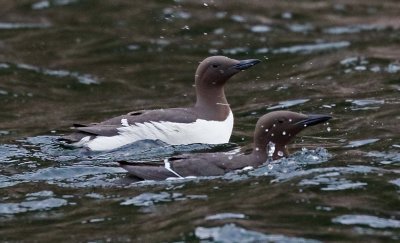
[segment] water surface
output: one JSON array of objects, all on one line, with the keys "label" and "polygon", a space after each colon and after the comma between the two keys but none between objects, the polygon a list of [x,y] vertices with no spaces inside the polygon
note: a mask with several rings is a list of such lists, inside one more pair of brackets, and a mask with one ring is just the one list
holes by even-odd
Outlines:
[{"label": "water surface", "polygon": [[[91,242],[121,241],[162,242],[269,242],[378,241],[395,241],[400,239],[399,193],[400,189],[400,97],[400,16],[400,5],[394,0],[371,2],[360,1],[238,1],[230,2],[177,0],[163,1],[28,0],[24,1],[0,1],[0,238],[4,241],[68,241]],[[93,153],[65,148],[57,144],[57,138],[66,133],[73,122],[90,123],[134,110],[192,105],[194,99],[193,78],[198,61],[215,54],[223,54],[236,59],[255,58],[262,60],[257,66],[232,78],[225,89],[235,116],[235,128],[230,144],[218,146],[199,145],[162,147],[158,142],[144,142],[108,153]],[[255,122],[265,113],[281,109],[310,113],[331,114],[334,118],[328,123],[305,130],[291,145],[292,156],[252,170],[238,171],[219,177],[132,183],[115,161],[119,159],[146,160],[187,152],[246,150],[250,146]]]}]

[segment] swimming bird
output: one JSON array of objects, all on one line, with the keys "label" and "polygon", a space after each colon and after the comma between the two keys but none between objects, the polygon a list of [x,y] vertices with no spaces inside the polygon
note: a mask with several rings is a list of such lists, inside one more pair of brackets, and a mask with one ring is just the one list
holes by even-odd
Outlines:
[{"label": "swimming bird", "polygon": [[135,111],[98,123],[86,125],[74,124],[75,133],[62,137],[60,140],[75,147],[85,147],[92,151],[105,151],[114,149],[141,140],[149,139],[152,140],[160,140],[165,143],[172,145],[178,145],[198,143],[213,144],[220,144],[229,142],[233,127],[233,115],[224,93],[224,86],[228,79],[234,75],[259,63],[260,61],[256,59],[242,60],[237,60],[222,56],[213,56],[205,59],[200,63],[195,74],[196,103],[193,107]]},{"label": "swimming bird", "polygon": [[168,158],[164,160],[164,165],[162,161],[154,162],[137,162],[119,161],[120,166],[136,179],[143,180],[162,180],[173,177],[204,176],[216,176],[223,175],[230,171],[242,169],[249,166],[255,168],[270,160],[275,160],[289,155],[286,146],[296,135],[307,127],[328,121],[332,117],[327,115],[307,115],[299,113],[287,111],[276,111],[263,115],[257,122],[254,134],[254,144],[252,152],[248,154],[233,154],[224,152],[182,155]]}]

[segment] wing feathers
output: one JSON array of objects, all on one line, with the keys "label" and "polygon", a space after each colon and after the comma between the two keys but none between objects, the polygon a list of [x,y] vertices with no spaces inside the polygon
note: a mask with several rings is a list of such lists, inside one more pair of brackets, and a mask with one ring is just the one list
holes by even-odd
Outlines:
[{"label": "wing feathers", "polygon": [[121,167],[128,171],[128,173],[134,176],[144,180],[164,180],[170,177],[176,177],[173,173],[169,171],[162,166],[146,165],[140,165],[137,163],[138,165],[129,165],[125,163],[120,163]]}]

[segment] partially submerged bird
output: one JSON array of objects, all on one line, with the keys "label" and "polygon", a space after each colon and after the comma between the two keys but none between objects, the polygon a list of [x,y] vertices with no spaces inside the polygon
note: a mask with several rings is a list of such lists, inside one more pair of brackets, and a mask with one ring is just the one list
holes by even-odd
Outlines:
[{"label": "partially submerged bird", "polygon": [[75,147],[85,147],[93,151],[105,151],[114,149],[141,140],[149,139],[152,140],[160,140],[171,145],[177,145],[197,143],[216,144],[227,143],[231,136],[233,125],[233,115],[224,93],[224,85],[229,78],[243,70],[247,69],[260,62],[258,59],[240,60],[236,60],[221,56],[213,56],[207,58],[200,63],[195,74],[196,102],[193,107],[185,108],[178,108],[151,110],[144,110],[136,111],[98,123],[86,125],[74,124],[75,133],[63,137],[61,140]]},{"label": "partially submerged bird", "polygon": [[306,115],[299,113],[287,111],[275,111],[262,116],[257,122],[254,135],[254,145],[251,154],[231,154],[222,152],[216,153],[192,154],[178,156],[169,158],[164,160],[164,165],[162,161],[154,162],[132,162],[120,161],[120,166],[129,172],[129,174],[137,179],[144,180],[163,180],[172,177],[205,176],[217,176],[222,175],[230,171],[241,169],[250,166],[254,168],[259,166],[269,160],[281,158],[288,155],[286,145],[300,132],[307,127],[328,121],[332,117],[327,115]]}]

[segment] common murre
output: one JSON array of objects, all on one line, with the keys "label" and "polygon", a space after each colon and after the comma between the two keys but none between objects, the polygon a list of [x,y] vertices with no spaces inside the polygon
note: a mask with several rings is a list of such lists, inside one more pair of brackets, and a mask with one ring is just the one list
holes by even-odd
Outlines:
[{"label": "common murre", "polygon": [[121,167],[128,171],[128,173],[136,179],[143,180],[162,180],[173,177],[204,176],[217,176],[222,175],[230,171],[242,169],[250,166],[256,168],[269,160],[273,160],[287,156],[288,152],[286,146],[296,135],[307,127],[322,123],[330,119],[332,116],[324,115],[306,115],[299,113],[287,111],[275,111],[262,116],[257,122],[254,134],[254,145],[251,154],[234,154],[221,152],[217,153],[187,154],[167,158],[163,161],[147,162],[140,162],[118,161]]},{"label": "common murre", "polygon": [[168,144],[177,145],[197,143],[216,144],[227,143],[231,135],[233,127],[233,115],[224,93],[224,85],[229,78],[243,70],[248,69],[261,61],[256,59],[242,60],[237,60],[222,56],[213,56],[207,58],[200,63],[195,74],[196,102],[193,107],[185,108],[178,108],[136,111],[98,123],[86,125],[76,124],[74,126],[75,132],[69,135],[63,136],[60,140],[76,147],[85,147],[92,151],[105,151],[115,149],[134,142],[147,139],[154,140],[160,140]]}]

